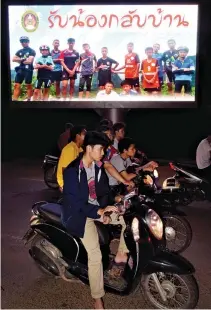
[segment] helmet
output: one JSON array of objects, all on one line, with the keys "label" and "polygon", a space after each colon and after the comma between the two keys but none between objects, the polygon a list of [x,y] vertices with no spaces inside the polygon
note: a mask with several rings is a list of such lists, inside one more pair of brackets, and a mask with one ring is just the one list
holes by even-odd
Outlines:
[{"label": "helmet", "polygon": [[29,37],[25,36],[21,36],[19,40],[21,43],[25,41],[25,42],[29,42]]},{"label": "helmet", "polygon": [[39,47],[40,51],[44,50],[48,50],[49,52],[50,48],[46,45],[42,45],[41,47],[40,45],[40,49]]},{"label": "helmet", "polygon": [[189,52],[189,48],[185,46],[180,46],[178,49],[178,51],[185,51],[187,54]]}]

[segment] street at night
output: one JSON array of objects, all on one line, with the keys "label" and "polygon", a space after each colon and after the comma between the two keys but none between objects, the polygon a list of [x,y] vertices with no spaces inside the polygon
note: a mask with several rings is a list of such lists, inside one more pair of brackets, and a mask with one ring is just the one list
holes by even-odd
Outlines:
[{"label": "street at night", "polygon": [[[2,309],[71,309],[92,308],[92,301],[89,288],[79,282],[75,283],[69,283],[62,280],[52,278],[41,273],[36,267],[23,243],[22,238],[29,227],[29,219],[31,216],[31,207],[34,202],[41,200],[51,200],[56,197],[57,193],[47,188],[43,181],[43,176],[41,167],[42,161],[16,161],[2,164],[2,285]],[[191,245],[183,254],[196,268],[196,276],[199,286],[200,293],[199,302],[197,308],[202,309],[211,307],[211,248],[210,244],[211,228],[211,204],[206,202],[195,202],[188,206],[182,208],[186,213],[193,230],[193,239]],[[141,295],[141,291],[137,291],[136,295],[124,297],[106,294],[105,301],[106,308],[111,309],[117,308],[132,309],[148,308]],[[160,172],[162,180],[173,173],[169,168],[161,167]]]}]

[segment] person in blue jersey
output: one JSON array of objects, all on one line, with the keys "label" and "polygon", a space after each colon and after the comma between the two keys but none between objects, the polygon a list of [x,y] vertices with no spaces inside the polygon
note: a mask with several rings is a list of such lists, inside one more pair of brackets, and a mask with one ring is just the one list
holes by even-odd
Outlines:
[{"label": "person in blue jersey", "polygon": [[126,80],[125,80],[121,82],[122,92],[120,94],[121,97],[124,98],[122,97],[126,98],[133,97],[138,95],[137,91],[133,90],[131,84]]},{"label": "person in blue jersey", "polygon": [[183,46],[178,48],[179,56],[172,66],[172,70],[174,74],[175,80],[175,93],[181,93],[183,86],[184,88],[184,93],[190,95],[192,90],[192,81],[195,70],[195,66],[193,61],[192,59],[187,57],[189,50],[187,47]]},{"label": "person in blue jersey", "polygon": [[92,78],[97,66],[97,60],[95,54],[90,51],[90,47],[89,44],[85,43],[83,44],[83,48],[84,52],[80,55],[80,68],[81,74],[80,72],[79,91],[79,98],[81,98],[83,97],[84,87],[86,83],[86,98],[89,98],[90,96],[92,80]]},{"label": "person in blue jersey", "polygon": [[35,101],[39,100],[41,93],[41,89],[44,84],[43,99],[44,101],[48,101],[49,95],[49,89],[51,84],[52,72],[54,65],[53,60],[51,55],[50,57],[50,48],[46,45],[42,45],[40,48],[41,56],[35,62],[35,67],[33,68],[37,69],[37,80],[35,84],[35,87],[33,99]]},{"label": "person in blue jersey", "polygon": [[60,58],[61,52],[59,49],[60,43],[61,42],[57,39],[56,38],[53,42],[53,50],[51,51],[51,55],[54,63],[54,67],[52,73],[52,77],[51,82],[54,83],[55,88],[56,92],[56,98],[59,99],[60,99],[60,83],[62,79],[62,67]]},{"label": "person in blue jersey", "polygon": [[158,75],[160,87],[160,91],[161,90],[163,83],[164,76],[163,59],[163,54],[159,52],[160,48],[160,44],[159,43],[155,43],[153,46],[153,53],[152,57],[156,59],[157,59],[158,63]]}]

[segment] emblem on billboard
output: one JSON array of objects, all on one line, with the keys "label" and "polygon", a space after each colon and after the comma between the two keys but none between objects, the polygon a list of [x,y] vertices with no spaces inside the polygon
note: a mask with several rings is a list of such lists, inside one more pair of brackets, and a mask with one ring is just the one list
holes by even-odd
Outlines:
[{"label": "emblem on billboard", "polygon": [[39,25],[39,19],[37,14],[33,11],[26,11],[22,16],[21,22],[23,27],[25,31],[30,32],[35,32]]}]

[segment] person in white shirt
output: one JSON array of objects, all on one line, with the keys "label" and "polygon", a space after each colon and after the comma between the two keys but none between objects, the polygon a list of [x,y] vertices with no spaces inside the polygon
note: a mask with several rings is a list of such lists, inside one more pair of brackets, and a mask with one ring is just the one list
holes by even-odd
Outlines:
[{"label": "person in white shirt", "polygon": [[118,145],[119,141],[123,139],[125,136],[125,124],[121,122],[118,122],[114,124],[113,127],[114,139],[113,146],[116,150],[118,153]]},{"label": "person in white shirt", "polygon": [[197,148],[196,155],[196,161],[198,169],[203,170],[203,173],[206,178],[211,182],[211,136],[210,134],[207,138],[202,140],[199,144]]},{"label": "person in white shirt", "polygon": [[98,92],[96,98],[96,100],[102,101],[106,100],[105,101],[109,100],[112,101],[119,100],[120,97],[119,96],[114,90],[113,92],[114,84],[111,82],[107,82],[105,85],[105,89]]}]

